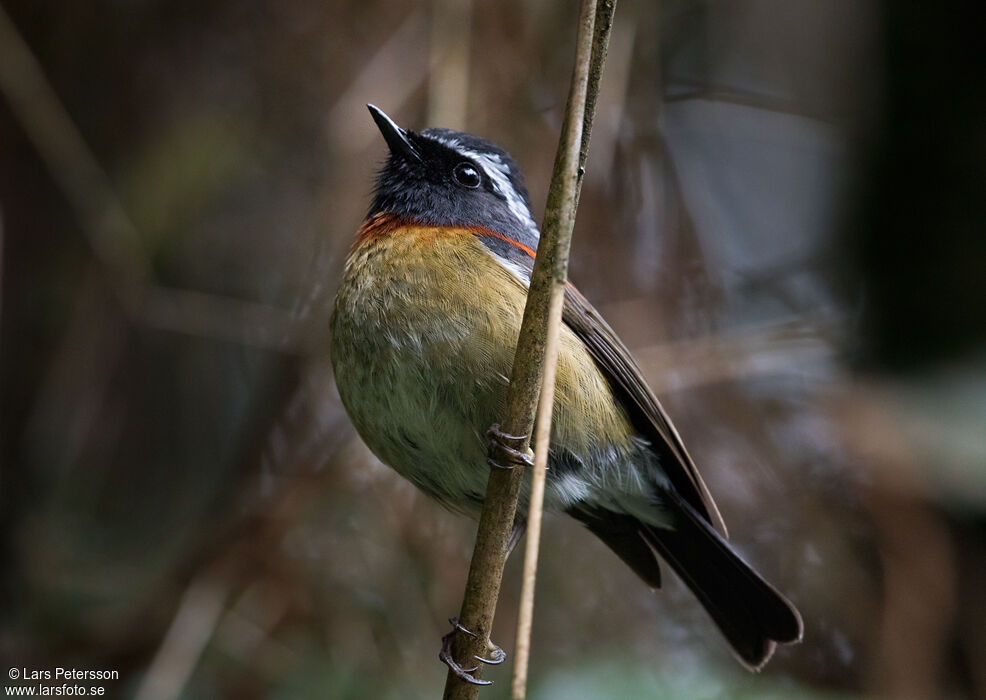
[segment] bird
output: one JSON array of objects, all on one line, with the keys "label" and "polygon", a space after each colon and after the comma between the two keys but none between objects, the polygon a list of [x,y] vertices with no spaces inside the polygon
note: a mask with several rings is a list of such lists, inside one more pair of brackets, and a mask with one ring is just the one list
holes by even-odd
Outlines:
[{"label": "bird", "polygon": [[[498,145],[474,135],[443,128],[414,131],[400,127],[377,106],[367,106],[390,151],[377,176],[371,204],[346,261],[331,317],[331,362],[341,401],[366,446],[384,463],[450,510],[478,518],[488,478],[488,429],[502,415],[539,235],[518,161]],[[804,634],[799,610],[734,550],[715,502],[672,422],[622,341],[583,295],[570,282],[566,285],[556,378],[544,507],[573,517],[601,540],[653,590],[662,586],[662,561],[690,588],[744,666],[759,672],[778,645],[799,642]],[[519,515],[511,543],[519,539],[524,516]],[[521,505],[527,502],[529,485],[521,492]]]}]

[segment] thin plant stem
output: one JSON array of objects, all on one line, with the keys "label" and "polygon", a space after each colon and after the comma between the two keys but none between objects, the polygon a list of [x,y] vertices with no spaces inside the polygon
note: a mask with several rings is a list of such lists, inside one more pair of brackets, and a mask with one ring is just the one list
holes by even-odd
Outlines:
[{"label": "thin plant stem", "polygon": [[[593,14],[591,47],[587,58],[584,53],[585,37],[580,34],[579,46],[566,115],[567,121],[559,147],[559,158],[563,149],[572,149],[578,142],[577,165],[574,172],[573,199],[567,219],[562,221],[556,245],[565,251],[557,257],[549,308],[545,363],[536,424],[535,459],[529,505],[521,597],[518,617],[512,685],[512,700],[522,700],[526,697],[538,556],[550,437],[559,341],[571,236],[589,148],[589,139],[597,101],[601,76],[606,57],[616,2],[612,0],[597,3]],[[578,113],[580,101],[582,114],[580,119]],[[573,155],[569,150],[568,165]],[[580,31],[588,29],[581,23]],[[545,230],[549,226],[546,215]]]},{"label": "thin plant stem", "polygon": [[[598,12],[596,0],[584,0],[579,18],[575,66],[543,222],[542,231],[515,356],[501,432],[518,438],[505,440],[514,450],[528,451],[545,374],[549,328],[559,332],[562,298],[567,277],[569,251],[592,116],[586,112],[587,101],[595,102],[615,0],[604,0],[605,37],[593,34]],[[520,468],[509,470],[491,469],[459,621],[476,636],[456,633],[452,651],[457,662],[467,667],[477,665],[469,660],[489,654],[489,639],[519,497],[526,473]],[[480,687],[466,682],[450,671],[447,677],[444,700],[476,700]],[[547,459],[548,438],[536,441],[542,453],[542,472]],[[526,678],[529,643],[524,641],[523,673]],[[550,397],[546,397],[549,415],[542,423],[550,431]],[[493,457],[507,463],[510,457],[495,453]],[[602,55],[594,57],[594,46],[603,46]]]}]

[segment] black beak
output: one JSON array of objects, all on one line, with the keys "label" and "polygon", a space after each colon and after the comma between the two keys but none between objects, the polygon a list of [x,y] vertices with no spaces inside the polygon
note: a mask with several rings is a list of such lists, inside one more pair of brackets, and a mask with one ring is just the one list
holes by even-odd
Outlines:
[{"label": "black beak", "polygon": [[392,154],[403,157],[406,161],[421,161],[421,156],[408,138],[408,132],[399,126],[381,110],[372,104],[367,104],[370,113],[386,141]]}]

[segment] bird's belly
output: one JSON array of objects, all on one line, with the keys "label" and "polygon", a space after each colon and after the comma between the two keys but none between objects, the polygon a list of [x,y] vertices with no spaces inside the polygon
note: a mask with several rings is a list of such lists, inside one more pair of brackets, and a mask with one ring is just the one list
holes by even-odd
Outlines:
[{"label": "bird's belly", "polygon": [[496,263],[475,246],[480,245],[470,233],[438,235],[426,229],[405,232],[363,242],[351,255],[337,299],[332,324],[332,361],[340,395],[361,437],[379,458],[433,497],[458,510],[471,510],[481,502],[487,479],[485,429],[497,419],[504,397],[525,293],[516,280],[493,277]]},{"label": "bird's belly", "polygon": [[[332,318],[332,360],[340,395],[356,428],[370,449],[382,460],[426,492],[455,510],[478,512],[488,478],[486,429],[501,417],[527,289],[468,232],[452,232],[435,229],[409,229],[361,242],[350,257]],[[608,490],[644,490],[637,468],[640,452],[625,416],[615,402],[609,386],[576,337],[565,328],[560,356],[552,436],[553,467],[549,472],[546,507],[561,509],[576,501],[603,497]]]}]

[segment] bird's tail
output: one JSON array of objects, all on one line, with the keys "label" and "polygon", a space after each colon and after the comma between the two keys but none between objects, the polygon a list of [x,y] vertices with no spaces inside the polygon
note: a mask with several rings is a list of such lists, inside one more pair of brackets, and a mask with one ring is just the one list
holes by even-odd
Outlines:
[{"label": "bird's tail", "polygon": [[645,524],[630,516],[597,509],[570,511],[622,558],[646,582],[655,588],[660,586],[660,572],[655,553],[665,560],[696,596],[724,635],[743,664],[753,670],[760,670],[772,655],[777,643],[799,642],[803,632],[802,618],[796,608],[736,554],[722,536],[688,504],[672,493],[662,494],[662,499],[673,516],[673,528],[661,528]]}]

